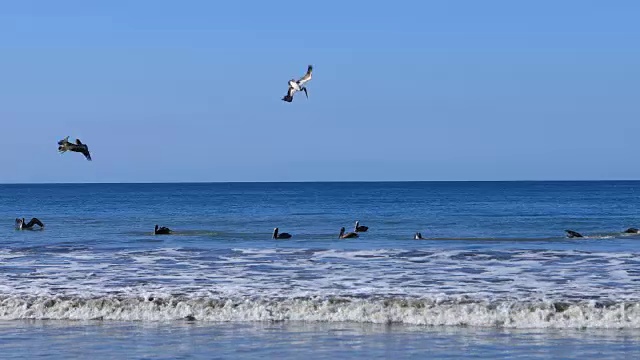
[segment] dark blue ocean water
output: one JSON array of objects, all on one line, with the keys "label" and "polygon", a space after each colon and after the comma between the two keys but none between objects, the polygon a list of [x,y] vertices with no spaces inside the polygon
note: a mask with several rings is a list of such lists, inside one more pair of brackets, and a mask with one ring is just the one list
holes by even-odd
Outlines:
[{"label": "dark blue ocean water", "polygon": [[[621,234],[627,227],[640,227],[640,182],[390,182],[384,183],[265,183],[0,185],[0,230],[0,341],[6,340],[5,354],[13,354],[21,339],[50,343],[51,348],[64,345],[70,338],[58,339],[45,334],[72,332],[79,326],[98,352],[102,340],[126,348],[131,335],[170,339],[172,333],[234,339],[236,335],[254,339],[245,355],[258,354],[272,335],[289,339],[278,346],[322,348],[317,357],[335,357],[352,348],[340,338],[341,330],[371,348],[370,358],[395,348],[400,340],[412,344],[415,357],[422,357],[429,339],[437,339],[443,355],[459,352],[459,343],[479,337],[526,338],[522,332],[532,331],[549,341],[525,345],[523,355],[566,350],[589,358],[592,354],[575,351],[576,338],[593,337],[593,346],[604,353],[639,352],[634,344],[640,324],[640,236]],[[37,217],[46,225],[43,231],[14,230],[15,217]],[[337,239],[340,226],[352,230],[356,219],[370,228],[357,239]],[[504,342],[494,341],[483,347],[488,357],[504,355]],[[274,226],[294,236],[288,240],[271,240]],[[222,343],[227,356],[242,357],[232,341]],[[173,235],[152,235],[155,223],[175,230]],[[574,229],[586,236],[582,239],[565,239],[564,229]],[[139,356],[159,357],[151,344]],[[414,232],[421,232],[426,240],[413,240]],[[313,344],[299,345],[310,337],[317,339]],[[34,338],[20,338],[23,333],[33,334]],[[607,341],[599,343],[605,328]]]}]

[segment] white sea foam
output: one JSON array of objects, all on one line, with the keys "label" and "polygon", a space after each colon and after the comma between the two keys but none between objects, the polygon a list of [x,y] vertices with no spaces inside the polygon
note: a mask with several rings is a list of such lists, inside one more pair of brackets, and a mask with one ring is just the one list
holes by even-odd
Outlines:
[{"label": "white sea foam", "polygon": [[83,250],[65,252],[40,250],[36,258],[30,250],[1,251],[3,261],[0,276],[0,296],[23,299],[31,297],[56,298],[106,298],[136,294],[151,294],[155,296],[181,296],[209,298],[257,298],[262,299],[311,297],[316,298],[336,297],[357,298],[429,298],[465,296],[489,303],[512,301],[528,304],[532,301],[585,301],[594,299],[616,303],[640,301],[640,294],[637,285],[640,281],[640,262],[636,254],[607,252],[520,250],[405,250],[265,249],[199,250],[172,248],[146,250],[91,251]]},{"label": "white sea foam", "polygon": [[330,298],[320,299],[309,298],[297,299],[250,299],[155,297],[147,295],[134,297],[69,298],[63,297],[0,297],[0,320],[31,319],[87,320],[151,321],[163,321],[186,320],[235,322],[250,321],[297,321],[320,322],[392,323],[435,326],[464,326],[522,328],[640,328],[640,302],[600,303],[592,301],[566,302],[539,301],[535,302],[504,301],[500,302],[473,301],[466,299],[421,299],[405,298],[371,299]]},{"label": "white sea foam", "polygon": [[324,251],[318,251],[313,255],[317,258],[332,258],[355,259],[366,259],[385,258],[389,256],[394,253],[387,250],[380,249],[378,250],[364,250],[346,251],[348,252],[332,249]]}]

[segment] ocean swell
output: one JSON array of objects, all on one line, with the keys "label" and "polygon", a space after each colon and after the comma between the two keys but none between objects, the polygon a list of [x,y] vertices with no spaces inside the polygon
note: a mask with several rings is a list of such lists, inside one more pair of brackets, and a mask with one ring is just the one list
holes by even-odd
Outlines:
[{"label": "ocean swell", "polygon": [[0,300],[0,320],[40,319],[75,320],[162,321],[184,320],[222,322],[273,321],[344,322],[423,325],[428,326],[456,326],[528,328],[640,328],[640,302],[552,301],[527,301],[507,300],[493,302],[458,299],[450,300],[395,298],[379,299],[336,298],[254,299],[163,297],[144,296],[83,298],[79,297],[62,297],[2,296]]}]

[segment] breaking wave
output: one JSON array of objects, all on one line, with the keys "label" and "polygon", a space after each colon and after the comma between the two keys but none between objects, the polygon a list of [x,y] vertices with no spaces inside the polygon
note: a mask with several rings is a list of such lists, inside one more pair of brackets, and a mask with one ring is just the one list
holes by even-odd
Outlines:
[{"label": "breaking wave", "polygon": [[255,299],[162,297],[102,297],[92,298],[70,297],[27,297],[5,296],[0,298],[0,320],[34,319],[41,320],[108,320],[131,321],[172,321],[179,320],[225,322],[271,321],[342,322],[447,326],[499,327],[510,328],[640,328],[640,302],[556,301],[534,301],[528,302],[508,300],[493,302],[471,300],[390,298],[382,299],[335,298]]}]

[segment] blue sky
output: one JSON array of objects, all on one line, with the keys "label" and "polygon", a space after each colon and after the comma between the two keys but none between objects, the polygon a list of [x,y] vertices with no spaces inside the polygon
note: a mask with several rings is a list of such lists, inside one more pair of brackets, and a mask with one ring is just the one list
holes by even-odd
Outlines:
[{"label": "blue sky", "polygon": [[[0,3],[0,115],[5,151],[0,154],[0,182],[132,182],[205,181],[444,180],[640,179],[638,160],[640,128],[640,4],[633,1],[427,1],[324,1],[320,2],[230,1],[20,1]],[[281,101],[290,78],[302,75],[308,64],[314,64],[314,78],[308,85],[310,98],[298,97],[290,104]],[[56,141],[67,135],[89,144],[95,161],[89,163],[78,153],[58,154]]]}]

